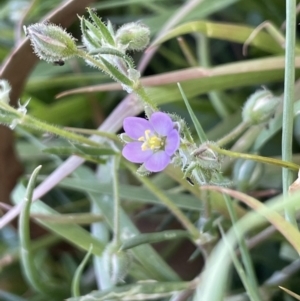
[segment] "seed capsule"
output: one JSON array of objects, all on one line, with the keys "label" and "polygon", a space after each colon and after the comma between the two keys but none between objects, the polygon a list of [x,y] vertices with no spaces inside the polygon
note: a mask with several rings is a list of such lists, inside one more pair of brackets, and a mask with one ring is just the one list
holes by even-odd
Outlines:
[{"label": "seed capsule", "polygon": [[257,91],[248,98],[242,112],[243,121],[253,125],[256,125],[267,122],[273,117],[280,101],[280,98],[275,96],[268,90],[263,90]]},{"label": "seed capsule", "polygon": [[74,38],[59,26],[53,24],[47,23],[37,23],[30,26],[26,28],[25,33],[29,38],[33,47],[34,51],[40,59],[53,63],[58,62],[64,61],[74,56],[78,53]]}]

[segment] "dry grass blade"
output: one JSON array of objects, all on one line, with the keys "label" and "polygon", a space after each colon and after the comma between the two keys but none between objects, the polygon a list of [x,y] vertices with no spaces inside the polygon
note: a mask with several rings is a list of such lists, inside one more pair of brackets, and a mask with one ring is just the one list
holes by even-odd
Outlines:
[{"label": "dry grass blade", "polygon": [[297,229],[288,222],[277,212],[269,208],[256,199],[238,191],[222,187],[214,186],[204,186],[200,188],[206,190],[211,190],[216,191],[230,195],[230,196],[239,200],[263,216],[284,236],[295,249],[299,255],[300,251],[300,235]]}]

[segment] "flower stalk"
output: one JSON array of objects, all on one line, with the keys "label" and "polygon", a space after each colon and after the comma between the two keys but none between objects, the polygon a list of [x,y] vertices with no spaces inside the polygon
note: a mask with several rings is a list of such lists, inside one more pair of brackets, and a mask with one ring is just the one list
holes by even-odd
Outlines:
[{"label": "flower stalk", "polygon": [[241,153],[223,149],[218,146],[214,144],[208,144],[208,148],[209,148],[218,153],[221,154],[231,157],[237,158],[241,158],[255,161],[273,165],[286,168],[290,170],[294,170],[298,171],[300,167],[300,166],[294,163],[277,159],[273,158],[266,157],[253,154]]},{"label": "flower stalk", "polygon": [[[200,232],[198,230],[194,225],[174,203],[159,189],[146,177],[138,177],[138,180],[154,195],[168,208],[181,223],[189,232],[193,238],[196,243],[200,236]],[[125,163],[126,166],[131,172],[135,177],[137,177],[136,170],[135,166],[132,164],[128,162]]]},{"label": "flower stalk", "polygon": [[236,126],[232,131],[222,138],[215,143],[221,147],[225,145],[226,145],[234,140],[240,136],[249,126],[250,125],[246,122],[242,122],[237,126]]},{"label": "flower stalk", "polygon": [[[293,130],[293,108],[294,98],[295,66],[295,55],[296,33],[296,0],[286,0],[286,32],[285,55],[285,67],[284,90],[283,112],[282,129],[282,160],[288,161],[292,162],[292,152]],[[288,169],[284,168],[282,171],[283,196],[287,197],[289,188],[293,181],[293,173]],[[286,219],[297,228],[297,223],[295,215],[295,209],[291,208],[285,210]]]},{"label": "flower stalk", "polygon": [[[5,113],[4,118],[9,122],[11,126],[15,126],[18,124],[27,127],[35,129],[39,131],[50,133],[59,136],[68,140],[96,147],[102,146],[96,142],[70,131],[65,130],[56,126],[51,125],[41,121],[29,115],[26,115],[4,102],[0,102],[0,110],[3,110]],[[1,116],[2,121],[3,123],[3,119]]]}]

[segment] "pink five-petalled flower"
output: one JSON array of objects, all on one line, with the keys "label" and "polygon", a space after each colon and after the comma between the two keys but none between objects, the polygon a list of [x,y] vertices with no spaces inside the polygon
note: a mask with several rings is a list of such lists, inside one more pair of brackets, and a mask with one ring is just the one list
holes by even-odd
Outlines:
[{"label": "pink five-petalled flower", "polygon": [[180,137],[177,129],[174,128],[174,124],[170,117],[166,114],[161,112],[156,112],[151,115],[149,120],[137,117],[129,117],[124,119],[123,126],[125,132],[133,141],[126,144],[122,152],[123,156],[128,160],[134,163],[142,163],[147,170],[151,172],[159,172],[165,169],[170,162],[173,155],[179,147],[180,143]]}]

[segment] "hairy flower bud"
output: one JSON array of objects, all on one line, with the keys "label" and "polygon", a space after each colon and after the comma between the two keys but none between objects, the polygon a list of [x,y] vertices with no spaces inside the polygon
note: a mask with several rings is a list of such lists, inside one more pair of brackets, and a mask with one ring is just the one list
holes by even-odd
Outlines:
[{"label": "hairy flower bud", "polygon": [[117,44],[121,47],[126,50],[135,50],[140,51],[142,50],[148,45],[150,36],[150,32],[149,28],[142,24],[137,22],[138,23],[130,23],[126,24],[119,28],[116,34],[116,36]]},{"label": "hairy flower bud", "polygon": [[257,91],[249,97],[243,109],[242,115],[243,121],[253,125],[260,124],[269,121],[269,119],[273,117],[276,111],[278,105],[280,101],[280,98],[275,96],[268,90],[263,90]]},{"label": "hairy flower bud", "polygon": [[59,26],[53,24],[47,23],[37,23],[32,25],[31,25],[25,29],[26,34],[29,38],[33,47],[34,51],[40,59],[50,62],[64,61],[76,55],[78,51],[75,42],[74,38]]},{"label": "hairy flower bud", "polygon": [[261,163],[250,160],[238,159],[235,163],[233,171],[233,182],[236,186],[238,190],[243,191],[247,191],[255,188],[259,181],[262,177],[264,173],[264,167]]},{"label": "hairy flower bud", "polygon": [[110,277],[111,281],[115,284],[123,281],[128,272],[129,269],[131,264],[131,258],[128,253],[127,251],[123,251],[119,250],[118,249],[114,243],[110,243],[106,248],[103,253],[103,259],[105,266],[104,266],[106,271]]}]

